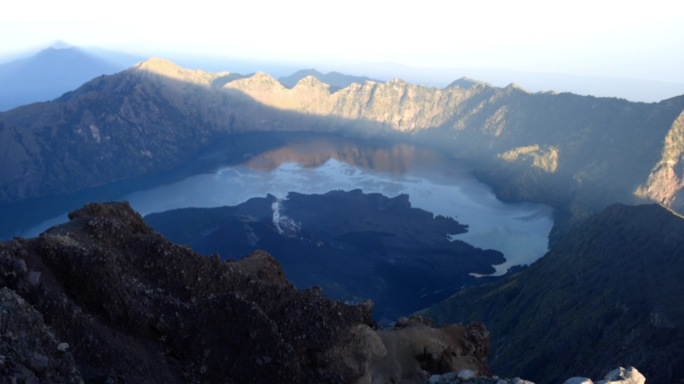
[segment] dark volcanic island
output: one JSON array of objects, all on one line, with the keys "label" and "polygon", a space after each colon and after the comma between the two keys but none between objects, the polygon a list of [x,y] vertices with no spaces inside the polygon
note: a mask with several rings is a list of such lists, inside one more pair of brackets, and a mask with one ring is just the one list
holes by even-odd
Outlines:
[{"label": "dark volcanic island", "polygon": [[301,288],[320,286],[326,296],[351,303],[358,303],[371,298],[376,304],[373,313],[374,319],[392,321],[439,302],[465,287],[477,285],[492,279],[475,278],[471,273],[490,274],[496,270],[491,266],[505,262],[502,252],[476,248],[462,241],[449,241],[448,235],[466,233],[467,227],[448,217],[439,216],[411,206],[408,194],[391,198],[378,194],[366,194],[356,190],[350,192],[332,191],[322,195],[307,195],[291,192],[284,201],[270,195],[265,198],[253,198],[238,206],[203,209],[186,208],[145,216],[146,222],[175,243],[188,245],[197,252],[209,255],[219,252],[221,259],[238,259],[260,248],[274,255],[283,267],[289,281]]}]

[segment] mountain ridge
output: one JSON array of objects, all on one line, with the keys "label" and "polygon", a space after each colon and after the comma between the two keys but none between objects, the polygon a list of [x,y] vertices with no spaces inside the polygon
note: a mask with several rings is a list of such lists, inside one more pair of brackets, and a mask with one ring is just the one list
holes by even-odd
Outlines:
[{"label": "mountain ridge", "polygon": [[[289,90],[264,72],[248,77],[235,74],[185,70],[168,61],[152,59],[114,75],[99,77],[49,103],[37,103],[0,114],[0,135],[6,139],[2,153],[7,160],[0,174],[0,201],[9,202],[34,197],[66,193],[124,178],[141,177],[180,165],[213,140],[238,132],[295,130],[333,132],[364,138],[371,137],[405,140],[437,147],[447,154],[477,164],[475,174],[490,185],[501,199],[541,201],[557,207],[554,242],[568,229],[613,202],[633,203],[651,199],[682,211],[684,202],[675,198],[682,187],[672,178],[658,178],[662,183],[651,183],[657,192],[637,193],[663,158],[664,141],[668,136],[677,145],[683,141],[676,128],[684,107],[684,96],[650,104],[566,94],[532,94],[513,86],[498,88],[476,83],[466,89],[459,86],[442,89],[413,85],[397,79],[385,83],[365,82],[331,92],[329,86],[312,77],[300,80],[297,86]],[[658,192],[671,188],[673,193]]]},{"label": "mountain ridge", "polygon": [[354,83],[362,84],[366,81],[382,82],[383,81],[373,79],[363,76],[346,75],[339,72],[334,71],[324,74],[312,68],[313,69],[306,69],[300,70],[288,76],[283,76],[278,78],[279,82],[288,88],[293,88],[302,79],[309,76],[312,76],[318,79],[322,82],[330,85],[333,91],[339,89],[344,88]]}]

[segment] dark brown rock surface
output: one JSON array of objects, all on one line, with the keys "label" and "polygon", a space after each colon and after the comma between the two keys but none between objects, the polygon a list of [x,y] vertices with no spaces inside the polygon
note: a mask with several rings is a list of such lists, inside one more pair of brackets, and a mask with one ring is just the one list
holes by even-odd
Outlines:
[{"label": "dark brown rock surface", "polygon": [[457,373],[464,369],[469,369],[479,376],[490,376],[487,364],[487,356],[489,349],[489,333],[483,323],[473,323],[467,326],[459,324],[450,324],[435,328],[432,327],[432,320],[418,316],[400,319],[395,330],[381,330],[377,331],[387,350],[387,354],[374,365],[372,371],[373,384],[393,383],[398,384],[417,384],[423,382],[432,374]]},{"label": "dark brown rock surface", "polygon": [[316,288],[299,291],[287,282],[277,261],[265,252],[257,252],[239,261],[221,262],[219,258],[200,255],[186,247],[174,245],[145,224],[140,216],[125,203],[89,204],[69,214],[70,222],[52,228],[37,238],[27,240],[18,238],[0,244],[0,288],[6,287],[18,294],[41,315],[57,341],[69,343],[69,352],[86,383],[192,383],[196,382],[245,383],[351,383],[368,381],[370,366],[386,353],[382,342],[369,327],[372,303],[350,306],[327,298]]}]

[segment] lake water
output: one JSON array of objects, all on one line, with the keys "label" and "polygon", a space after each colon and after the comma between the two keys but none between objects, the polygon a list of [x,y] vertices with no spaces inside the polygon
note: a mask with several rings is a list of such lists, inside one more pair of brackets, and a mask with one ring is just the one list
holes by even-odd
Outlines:
[{"label": "lake water", "polygon": [[409,194],[411,205],[440,215],[453,217],[461,223],[469,225],[469,232],[453,237],[484,249],[495,249],[504,253],[507,263],[497,266],[497,274],[504,273],[509,266],[531,263],[547,251],[547,238],[552,225],[552,208],[546,205],[527,202],[511,203],[497,200],[489,187],[472,176],[467,165],[449,158],[431,148],[402,143],[354,140],[331,135],[309,134],[262,133],[236,136],[216,143],[191,162],[175,170],[145,179],[121,181],[67,196],[40,199],[2,207],[7,211],[31,213],[9,232],[8,222],[3,224],[3,238],[18,234],[23,237],[34,237],[51,226],[67,221],[67,212],[91,201],[127,200],[141,215],[184,207],[211,207],[239,204],[253,197],[263,197],[268,193],[284,199],[290,191],[311,194],[339,190],[362,189],[365,193],[377,192],[391,197],[401,194]]}]

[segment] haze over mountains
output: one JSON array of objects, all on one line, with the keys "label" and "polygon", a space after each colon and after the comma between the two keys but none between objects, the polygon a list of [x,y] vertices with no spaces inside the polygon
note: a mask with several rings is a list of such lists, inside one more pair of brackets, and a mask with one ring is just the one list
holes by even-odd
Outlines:
[{"label": "haze over mountains", "polygon": [[598,97],[616,97],[639,102],[656,102],[679,95],[684,94],[684,83],[674,81],[670,82],[616,77],[580,75],[559,73],[526,71],[492,67],[488,68],[469,67],[459,68],[420,67],[391,63],[355,65],[341,65],[337,70],[349,73],[362,74],[372,77],[387,80],[394,78],[400,78],[411,83],[442,88],[446,86],[455,79],[463,77],[473,78],[500,87],[515,83],[532,92],[568,92],[580,95],[590,95]]},{"label": "haze over mountains", "polygon": [[[358,64],[340,63],[335,69],[327,64],[321,66],[331,72],[324,74],[314,69],[296,70],[293,65],[223,57],[177,55],[170,57],[181,66],[219,72],[227,69],[242,74],[264,71],[275,77],[289,89],[299,80],[310,75],[333,87],[331,91],[346,87],[353,82],[360,84],[367,80],[388,81],[394,78],[400,78],[408,82],[441,88],[446,87],[457,78],[468,77],[500,87],[515,83],[533,92],[569,92],[581,95],[624,98],[632,101],[655,102],[684,93],[684,83],[634,79],[518,71],[496,68],[437,68],[411,66],[393,63],[373,64]],[[65,42],[41,51],[32,56],[0,63],[0,112],[28,103],[51,100],[97,76],[116,73],[146,58],[140,55],[126,54],[92,47],[88,48],[70,47]],[[355,74],[350,76],[337,71]]]},{"label": "haze over mountains", "polygon": [[355,76],[347,75],[337,72],[331,72],[324,74],[314,69],[307,69],[303,70],[300,70],[291,75],[278,78],[278,81],[285,86],[292,89],[298,82],[308,76],[314,77],[326,84],[332,85],[331,91],[333,92],[338,89],[344,88],[354,83],[362,84],[366,81],[370,81],[383,82],[379,80],[374,80],[364,76]]},{"label": "haze over mountains", "polygon": [[131,65],[115,61],[112,57],[105,59],[97,56],[83,49],[74,47],[62,49],[48,48],[30,57],[6,63],[0,64],[0,112],[34,102],[52,100],[90,80],[97,76],[113,74],[124,69]]}]

